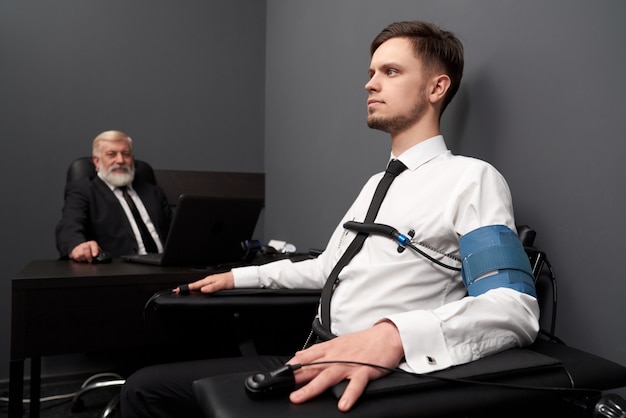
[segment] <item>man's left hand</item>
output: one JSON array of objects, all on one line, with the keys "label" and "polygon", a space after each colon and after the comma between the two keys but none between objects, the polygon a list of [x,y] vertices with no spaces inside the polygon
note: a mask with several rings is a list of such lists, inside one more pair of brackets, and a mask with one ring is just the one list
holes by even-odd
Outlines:
[{"label": "man's left hand", "polygon": [[366,330],[337,337],[329,341],[317,344],[296,354],[287,364],[307,364],[317,362],[330,362],[326,364],[305,366],[295,371],[296,384],[308,383],[290,394],[290,400],[294,403],[302,403],[317,396],[326,390],[345,379],[350,381],[338,403],[338,409],[344,412],[349,411],[363,393],[369,381],[374,380],[388,373],[385,369],[375,367],[353,364],[331,363],[335,361],[344,361],[364,363],[382,366],[388,368],[396,368],[400,363],[404,353],[398,330],[391,321],[383,321]]}]

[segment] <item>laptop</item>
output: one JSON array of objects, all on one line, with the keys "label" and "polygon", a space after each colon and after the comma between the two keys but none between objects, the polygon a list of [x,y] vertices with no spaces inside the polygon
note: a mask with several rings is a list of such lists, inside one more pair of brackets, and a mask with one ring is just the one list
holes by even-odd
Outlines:
[{"label": "laptop", "polygon": [[125,261],[162,266],[210,267],[233,262],[242,261],[244,256],[243,241],[251,239],[263,207],[263,198],[257,197],[246,198],[238,197],[218,197],[187,195],[181,195],[176,208],[174,216],[162,254],[137,254],[122,256]]}]

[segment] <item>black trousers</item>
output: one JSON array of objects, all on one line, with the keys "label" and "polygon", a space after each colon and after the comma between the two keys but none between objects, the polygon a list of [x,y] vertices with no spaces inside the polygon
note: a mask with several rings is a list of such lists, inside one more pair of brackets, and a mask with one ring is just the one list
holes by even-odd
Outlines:
[{"label": "black trousers", "polygon": [[136,372],[129,377],[122,388],[120,398],[120,410],[122,418],[188,418],[203,417],[194,397],[192,386],[193,381],[203,378],[223,374],[264,371],[276,369],[288,361],[290,357],[280,356],[246,356],[221,359],[211,359],[149,366]]}]

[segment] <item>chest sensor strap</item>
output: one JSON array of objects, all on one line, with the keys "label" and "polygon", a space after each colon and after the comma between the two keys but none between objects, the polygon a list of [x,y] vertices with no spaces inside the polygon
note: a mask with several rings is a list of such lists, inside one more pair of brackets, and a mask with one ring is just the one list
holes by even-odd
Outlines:
[{"label": "chest sensor strap", "polygon": [[513,289],[537,298],[531,266],[527,255],[517,235],[510,229],[504,225],[492,225],[476,229],[462,236],[459,242],[462,261],[462,278],[470,296],[477,296],[493,289],[503,287]]}]

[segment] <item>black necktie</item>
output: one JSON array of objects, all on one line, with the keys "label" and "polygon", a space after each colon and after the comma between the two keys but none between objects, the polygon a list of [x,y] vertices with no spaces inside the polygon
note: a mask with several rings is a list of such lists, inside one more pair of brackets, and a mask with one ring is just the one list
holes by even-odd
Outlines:
[{"label": "black necktie", "polygon": [[127,203],[131,211],[136,223],[140,233],[145,249],[147,253],[158,253],[158,248],[146,225],[142,219],[140,214],[134,202],[128,192],[127,186],[119,187],[123,194],[123,196]]},{"label": "black necktie", "polygon": [[[321,307],[321,324],[326,331],[330,333],[330,301],[334,290],[338,282],[338,276],[341,271],[361,249],[368,234],[363,232],[359,232],[339,260],[331,272],[322,290],[320,303]],[[389,164],[383,177],[377,187],[365,218],[364,223],[372,223],[375,219],[384,198],[394,178],[407,168],[401,161],[393,159]]]}]

